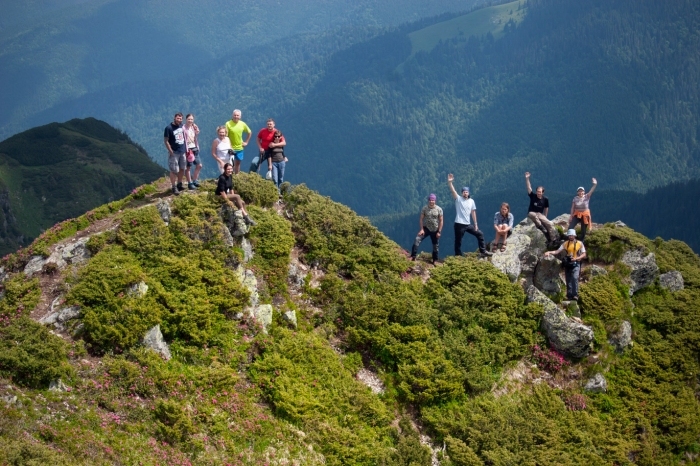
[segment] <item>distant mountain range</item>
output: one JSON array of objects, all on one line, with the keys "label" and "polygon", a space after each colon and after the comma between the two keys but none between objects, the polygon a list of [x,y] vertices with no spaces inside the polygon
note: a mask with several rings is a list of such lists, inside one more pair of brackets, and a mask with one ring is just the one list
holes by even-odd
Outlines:
[{"label": "distant mountain range", "polygon": [[165,173],[164,169],[150,160],[144,150],[133,142],[126,134],[99,120],[89,118],[84,120],[76,119],[61,124],[54,123],[20,133],[0,143],[0,254],[11,252],[30,242],[44,230],[65,219],[77,216],[97,206],[125,196],[133,188],[156,179]]}]

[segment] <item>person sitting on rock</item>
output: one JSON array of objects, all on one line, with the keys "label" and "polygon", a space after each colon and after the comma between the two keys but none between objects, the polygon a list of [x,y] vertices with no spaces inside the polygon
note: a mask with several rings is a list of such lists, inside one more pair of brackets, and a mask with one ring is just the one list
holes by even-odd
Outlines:
[{"label": "person sitting on rock", "polygon": [[232,180],[233,166],[228,162],[223,165],[223,172],[218,179],[217,187],[214,193],[218,196],[221,196],[228,205],[233,208],[233,200],[241,211],[244,216],[244,221],[253,227],[258,224],[250,218],[245,208],[245,204],[240,195],[234,193]]},{"label": "person sitting on rock", "polygon": [[566,251],[566,256],[564,257],[563,264],[565,270],[565,274],[567,290],[567,299],[572,300],[578,300],[578,284],[581,265],[581,261],[586,258],[586,251],[582,241],[577,240],[575,229],[568,229],[567,234],[568,240],[563,243],[556,251],[549,251],[544,253],[544,256],[555,255],[562,251]]},{"label": "person sitting on rock", "polygon": [[496,236],[494,242],[496,244],[496,248],[502,252],[506,251],[507,243],[507,238],[512,233],[514,216],[510,212],[509,203],[503,202],[499,211],[495,213],[494,220],[494,227],[496,231]]},{"label": "person sitting on rock", "polygon": [[558,234],[552,222],[547,218],[548,214],[549,204],[548,198],[544,194],[544,190],[543,186],[538,186],[534,194],[530,182],[530,172],[525,173],[526,184],[530,201],[527,215],[533,222],[538,229],[544,233],[548,243],[551,244],[558,239]]},{"label": "person sitting on rock", "polygon": [[593,187],[586,194],[584,187],[579,187],[577,190],[577,196],[572,200],[571,216],[568,228],[571,229],[575,229],[576,225],[581,224],[581,241],[584,241],[587,229],[589,225],[592,225],[589,204],[590,198],[597,186],[597,182],[596,178],[592,178]]},{"label": "person sitting on rock", "polygon": [[428,204],[422,208],[419,220],[420,229],[413,243],[411,255],[411,260],[415,261],[420,243],[425,239],[426,235],[430,236],[432,244],[432,262],[434,266],[438,260],[439,240],[443,226],[443,212],[441,208],[436,205],[436,194],[430,194],[428,198]]},{"label": "person sitting on rock", "polygon": [[[455,201],[456,215],[454,226],[455,241],[454,246],[456,256],[461,256],[461,249],[462,239],[465,232],[469,233],[477,238],[480,255],[485,258],[494,254],[486,250],[484,236],[483,232],[478,229],[475,203],[470,197],[469,187],[463,187],[461,191],[461,196],[457,194],[456,190],[453,186],[454,174],[448,174],[448,183],[452,196]],[[471,215],[474,225],[471,225],[470,217]]]}]

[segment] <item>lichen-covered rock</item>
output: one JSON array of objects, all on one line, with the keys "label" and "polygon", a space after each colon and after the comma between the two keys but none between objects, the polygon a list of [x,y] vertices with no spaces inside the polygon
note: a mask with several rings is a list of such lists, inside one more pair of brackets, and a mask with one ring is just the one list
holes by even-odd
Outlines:
[{"label": "lichen-covered rock", "polygon": [[584,390],[591,393],[603,393],[607,392],[607,382],[604,376],[600,373],[596,373],[594,377],[590,378],[586,383],[584,387]]},{"label": "lichen-covered rock", "polygon": [[627,226],[623,221],[619,220],[615,222],[614,221],[613,225],[618,228],[628,227]]},{"label": "lichen-covered rock", "polygon": [[42,270],[47,260],[42,256],[32,256],[31,260],[25,265],[24,272],[28,277]]},{"label": "lichen-covered rock", "polygon": [[267,332],[268,327],[272,324],[273,314],[273,309],[272,305],[268,304],[264,304],[250,308],[250,315],[254,318],[256,322],[260,323],[262,327],[264,333],[268,333]]},{"label": "lichen-covered rock", "polygon": [[629,267],[631,271],[629,278],[630,286],[629,292],[631,296],[640,289],[653,283],[659,274],[659,269],[656,263],[654,253],[649,253],[644,257],[642,249],[634,249],[625,252],[621,258],[621,262]]},{"label": "lichen-covered rock", "polygon": [[291,284],[297,287],[300,287],[304,285],[304,280],[308,273],[308,267],[301,263],[296,261],[292,261],[289,265],[288,272],[288,277]]},{"label": "lichen-covered rock", "polygon": [[606,269],[597,265],[590,265],[581,272],[586,276],[586,277],[590,279],[600,275],[605,275],[609,272]]},{"label": "lichen-covered rock", "polygon": [[259,301],[259,297],[257,287],[257,279],[252,271],[248,269],[246,269],[241,265],[239,265],[236,270],[236,274],[239,280],[243,286],[247,288],[250,293],[249,305],[253,307],[257,306]]},{"label": "lichen-covered rock", "polygon": [[507,275],[512,282],[516,282],[521,273],[533,273],[539,258],[546,249],[546,239],[543,233],[536,228],[531,220],[525,219],[514,228],[513,233],[508,239],[508,246],[505,252],[501,252],[494,254],[491,259],[493,265]]},{"label": "lichen-covered rock", "polygon": [[565,283],[560,276],[561,270],[561,261],[552,255],[551,256],[543,257],[537,265],[534,275],[534,285],[546,294],[551,296],[559,294],[565,286]]},{"label": "lichen-covered rock", "polygon": [[631,346],[632,342],[632,327],[630,321],[623,321],[621,325],[619,330],[615,333],[610,335],[608,339],[609,344],[615,348],[618,353],[622,353],[627,347]]},{"label": "lichen-covered rock", "polygon": [[57,379],[59,380],[51,381],[49,387],[49,391],[62,392],[67,392],[71,391],[71,388],[66,385],[61,379]]},{"label": "lichen-covered rock", "polygon": [[254,252],[252,246],[252,245],[248,239],[242,236],[241,241],[241,247],[244,253],[244,262],[246,263],[250,261],[253,257],[254,256]]},{"label": "lichen-covered rock", "polygon": [[544,305],[544,314],[542,318],[541,326],[551,345],[559,352],[568,356],[579,358],[586,356],[589,352],[594,338],[594,334],[591,328],[576,320],[567,316],[564,311],[559,308],[545,295],[535,287],[531,286],[527,291],[527,298],[528,302],[536,302]]},{"label": "lichen-covered rock", "polygon": [[160,216],[167,226],[169,224],[172,214],[169,200],[160,199],[155,206]]},{"label": "lichen-covered rock", "polygon": [[169,347],[165,341],[161,332],[159,324],[149,330],[144,336],[142,342],[143,346],[151,349],[162,356],[165,360],[169,360],[171,357],[171,353]]},{"label": "lichen-covered rock", "polygon": [[6,279],[8,274],[4,267],[0,267],[0,283],[4,282]]},{"label": "lichen-covered rock", "polygon": [[225,225],[221,226],[222,233],[224,240],[224,244],[229,247],[233,247],[234,245],[234,241],[230,231]]},{"label": "lichen-covered rock", "polygon": [[552,219],[552,223],[556,226],[558,226],[565,230],[567,230],[570,222],[570,214],[562,214]]},{"label": "lichen-covered rock", "polygon": [[659,278],[660,286],[672,292],[681,291],[684,287],[684,280],[680,272],[674,270],[660,275]]},{"label": "lichen-covered rock", "polygon": [[231,207],[227,204],[223,204],[221,211],[221,216],[224,223],[229,229],[232,236],[236,237],[246,235],[249,231],[249,227],[245,222],[242,212]]},{"label": "lichen-covered rock", "polygon": [[135,296],[139,298],[143,298],[146,294],[148,290],[148,286],[145,282],[141,281],[135,284],[128,288],[127,294],[131,296]]},{"label": "lichen-covered rock", "polygon": [[285,311],[282,315],[284,319],[295,327],[297,327],[297,318],[296,313],[294,310]]}]

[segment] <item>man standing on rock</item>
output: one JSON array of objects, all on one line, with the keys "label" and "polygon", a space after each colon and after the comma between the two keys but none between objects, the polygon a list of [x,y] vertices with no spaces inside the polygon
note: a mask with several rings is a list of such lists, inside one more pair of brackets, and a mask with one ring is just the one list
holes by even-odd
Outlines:
[{"label": "man standing on rock", "polygon": [[182,183],[186,165],[186,152],[185,133],[182,126],[183,118],[183,114],[179,112],[174,115],[174,121],[167,126],[164,131],[164,143],[169,154],[168,161],[169,173],[173,194],[178,195],[183,189]]},{"label": "man standing on rock", "polygon": [[557,232],[552,222],[547,218],[549,206],[548,198],[544,194],[544,190],[543,186],[538,186],[535,193],[532,192],[530,181],[530,173],[526,171],[525,176],[528,193],[530,199],[530,203],[528,209],[528,216],[533,222],[537,228],[545,234],[548,244],[552,244],[558,237]]},{"label": "man standing on rock", "polygon": [[275,125],[275,121],[271,118],[269,118],[266,123],[266,128],[261,129],[258,134],[256,140],[259,150],[259,155],[252,160],[249,173],[258,172],[259,168],[263,161],[268,160],[268,171],[272,172],[271,149],[278,147],[283,147],[287,144],[285,140],[282,136],[281,142],[274,143]]},{"label": "man standing on rock", "polygon": [[[478,229],[478,224],[476,214],[476,207],[474,202],[470,197],[469,188],[463,186],[460,197],[452,185],[454,178],[453,174],[448,174],[448,184],[455,202],[456,212],[456,216],[454,225],[455,243],[455,256],[461,256],[461,246],[463,235],[466,232],[476,237],[478,241],[479,251],[482,258],[494,255],[486,250],[484,236],[483,232]],[[471,216],[475,225],[471,225],[470,216]]]},{"label": "man standing on rock", "polygon": [[[244,157],[244,149],[249,143],[252,133],[250,129],[245,122],[241,121],[241,110],[235,109],[232,114],[232,119],[226,123],[226,127],[231,146],[233,152],[234,174],[238,174],[240,171],[240,164]],[[247,133],[247,138],[243,142],[243,133]]]},{"label": "man standing on rock", "polygon": [[567,299],[572,300],[578,300],[578,284],[581,265],[581,261],[586,258],[586,251],[583,242],[577,240],[575,229],[568,229],[567,234],[568,240],[563,243],[556,251],[546,251],[543,256],[555,255],[563,251],[567,251],[563,261],[563,267],[564,265],[567,290]]},{"label": "man standing on rock", "polygon": [[436,205],[436,194],[430,194],[428,198],[428,205],[424,206],[421,212],[419,221],[420,229],[414,241],[411,254],[411,260],[415,261],[417,254],[418,248],[420,244],[426,236],[430,236],[432,244],[432,262],[434,266],[438,260],[439,244],[439,240],[443,226],[443,212],[441,208]]}]

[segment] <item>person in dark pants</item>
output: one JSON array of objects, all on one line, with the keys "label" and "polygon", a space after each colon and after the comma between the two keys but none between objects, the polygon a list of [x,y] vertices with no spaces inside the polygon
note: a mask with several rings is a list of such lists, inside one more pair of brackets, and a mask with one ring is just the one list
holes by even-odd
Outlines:
[{"label": "person in dark pants", "polygon": [[223,165],[223,172],[220,176],[217,182],[217,186],[215,190],[215,195],[223,198],[224,202],[233,208],[233,203],[234,201],[241,211],[245,222],[253,227],[258,224],[250,218],[245,208],[245,203],[240,196],[234,192],[232,178],[233,170],[233,166],[228,162]]},{"label": "person in dark pants", "polygon": [[592,224],[589,203],[591,196],[597,186],[597,180],[592,178],[593,185],[587,194],[583,186],[577,189],[577,196],[573,198],[570,217],[569,229],[575,229],[576,225],[581,224],[581,241],[584,241],[587,229]]},{"label": "person in dark pants", "polygon": [[551,251],[545,252],[544,257],[556,254],[566,250],[566,255],[563,261],[567,290],[567,299],[572,300],[578,300],[578,286],[581,264],[581,260],[586,259],[586,251],[583,242],[576,239],[576,231],[570,228],[567,232],[568,240],[561,245],[556,251]]},{"label": "person in dark pants", "polygon": [[428,205],[424,206],[421,212],[419,221],[420,229],[414,241],[411,254],[411,260],[415,261],[420,243],[425,239],[426,235],[431,238],[432,246],[432,262],[434,266],[438,260],[439,244],[439,240],[443,226],[443,212],[441,208],[436,205],[436,194],[430,194],[428,198]]},{"label": "person in dark pants", "polygon": [[[463,187],[460,196],[453,186],[454,177],[453,174],[448,174],[448,182],[454,201],[455,199],[456,215],[454,226],[455,240],[455,256],[461,256],[461,245],[463,236],[465,232],[469,233],[477,238],[480,254],[483,258],[494,255],[486,250],[484,236],[483,232],[478,229],[478,225],[476,213],[476,207],[474,201],[470,198],[469,187]],[[472,225],[469,216],[472,217],[474,224]]]}]

